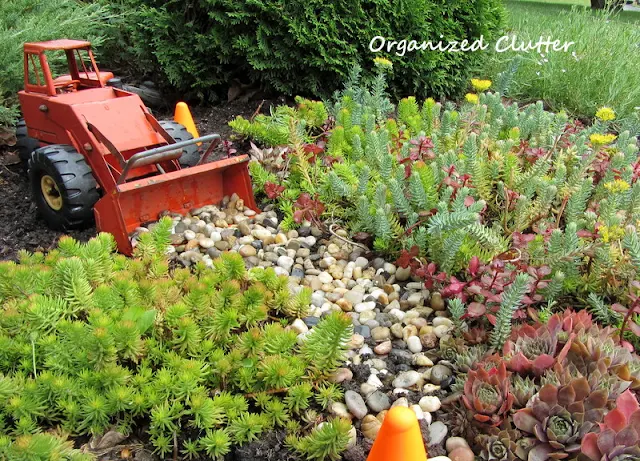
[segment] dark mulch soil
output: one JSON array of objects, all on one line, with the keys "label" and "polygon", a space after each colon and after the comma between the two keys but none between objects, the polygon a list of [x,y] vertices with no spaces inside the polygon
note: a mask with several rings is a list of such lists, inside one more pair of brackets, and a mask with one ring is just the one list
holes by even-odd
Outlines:
[{"label": "dark mulch soil", "polygon": [[[48,229],[44,221],[37,216],[36,207],[32,202],[30,189],[26,174],[20,165],[2,165],[3,152],[0,152],[0,189],[2,196],[0,203],[0,260],[15,259],[19,250],[24,249],[31,251],[42,250],[48,250],[54,246],[59,238],[64,233]],[[95,228],[76,231],[72,231],[65,233],[80,240],[85,241],[95,234]]]},{"label": "dark mulch soil", "polygon": [[[23,248],[30,251],[47,250],[55,246],[59,237],[66,234],[85,242],[96,233],[95,227],[67,232],[61,232],[48,229],[45,222],[37,216],[37,210],[31,199],[31,194],[27,177],[19,164],[15,164],[17,159],[12,148],[0,147],[0,192],[2,196],[0,203],[0,260],[15,259],[18,251]],[[266,101],[258,100],[246,101],[241,99],[215,107],[193,107],[192,112],[198,126],[200,135],[218,133],[224,139],[228,139],[232,133],[227,123],[239,115],[249,118],[257,113],[268,113],[271,105],[280,104],[285,101],[280,98]],[[171,113],[158,113],[157,118],[162,119],[171,118]]]}]

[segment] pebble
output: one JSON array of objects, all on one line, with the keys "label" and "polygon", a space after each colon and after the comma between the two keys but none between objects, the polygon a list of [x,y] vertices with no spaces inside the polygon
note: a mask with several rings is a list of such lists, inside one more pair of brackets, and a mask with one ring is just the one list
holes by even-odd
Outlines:
[{"label": "pebble", "polygon": [[382,392],[377,390],[367,396],[366,403],[369,409],[374,412],[378,412],[389,409],[391,406],[391,404],[388,396]]},{"label": "pebble", "polygon": [[440,325],[434,328],[434,333],[438,338],[442,338],[448,334],[451,330],[451,327],[446,325]]},{"label": "pebble", "polygon": [[381,421],[372,415],[366,415],[363,420],[361,426],[361,430],[364,436],[370,440],[375,440],[382,424]]},{"label": "pebble", "polygon": [[427,461],[451,461],[451,459],[449,457],[445,456],[436,456],[438,457],[428,458]]},{"label": "pebble", "polygon": [[442,298],[440,293],[435,292],[431,296],[430,304],[431,308],[435,311],[444,311],[445,309],[445,304],[443,299]]},{"label": "pebble", "polygon": [[437,385],[441,384],[444,380],[448,379],[452,375],[452,371],[444,365],[436,364],[431,370],[430,379],[432,383]]},{"label": "pebble", "polygon": [[408,388],[416,384],[421,378],[421,374],[414,370],[409,370],[411,371],[406,371],[399,374],[393,381],[392,385],[396,388]]},{"label": "pebble", "polygon": [[358,257],[355,261],[355,266],[364,269],[369,265],[369,262],[367,258],[362,257]]},{"label": "pebble", "polygon": [[286,256],[280,256],[277,261],[277,265],[282,268],[286,270],[288,272],[290,272],[292,267],[293,267],[294,262],[293,258]]},{"label": "pebble", "polygon": [[349,440],[346,446],[347,450],[348,449],[355,447],[357,443],[357,434],[355,426],[351,426],[351,427],[348,434],[349,438]]},{"label": "pebble", "polygon": [[317,277],[323,284],[328,284],[332,282],[333,281],[333,277],[329,273],[325,272],[321,272]]},{"label": "pebble", "polygon": [[407,398],[405,397],[401,397],[394,401],[391,407],[396,407],[400,406],[409,408],[409,403]]},{"label": "pebble", "polygon": [[309,329],[302,319],[296,319],[291,323],[291,328],[299,334],[305,333],[309,331]]},{"label": "pebble", "polygon": [[410,408],[415,413],[418,420],[423,420],[425,417],[425,415],[423,411],[419,405],[411,405]]},{"label": "pebble", "polygon": [[386,327],[376,327],[371,330],[371,336],[374,340],[379,341],[385,341],[389,339],[390,337],[390,329]]},{"label": "pebble", "polygon": [[249,245],[243,245],[239,250],[239,254],[244,257],[256,256],[257,252],[257,251],[253,246]]},{"label": "pebble", "polygon": [[354,310],[359,313],[370,310],[374,310],[376,303],[372,301],[370,302],[365,302],[359,303],[355,305]]},{"label": "pebble", "polygon": [[421,293],[413,293],[407,298],[407,302],[412,306],[416,306],[422,303],[423,298]]},{"label": "pebble", "polygon": [[[395,274],[395,279],[400,282],[408,280],[411,274],[411,270],[410,267],[404,268],[400,267],[396,269]],[[390,273],[392,272],[386,271]]]},{"label": "pebble", "polygon": [[379,388],[385,387],[384,386],[380,379],[375,374],[371,374],[368,378],[366,384],[368,384],[376,389],[381,389]]},{"label": "pebble", "polygon": [[429,413],[437,411],[441,408],[441,403],[439,398],[435,396],[425,396],[420,399],[419,404],[420,408],[424,411]]},{"label": "pebble", "polygon": [[449,457],[451,461],[474,461],[475,457],[474,452],[470,448],[464,447],[460,447],[455,449],[449,453]]},{"label": "pebble", "polygon": [[414,353],[418,353],[422,351],[422,344],[419,337],[415,336],[412,336],[407,339],[406,343],[409,350]]},{"label": "pebble", "polygon": [[[433,366],[433,364],[432,360],[428,358],[428,357],[421,353],[420,353],[413,356],[412,361],[413,364],[422,367],[429,367]],[[422,348],[422,343],[421,346]]]},{"label": "pebble", "polygon": [[345,402],[348,409],[352,415],[359,419],[363,419],[367,415],[368,411],[367,407],[364,400],[361,395],[353,391],[349,390],[345,392]]},{"label": "pebble", "polygon": [[364,292],[363,292],[359,290],[353,289],[344,293],[343,298],[351,304],[354,305],[358,304],[362,302],[364,298]]},{"label": "pebble", "polygon": [[434,328],[443,325],[452,328],[454,325],[451,319],[450,319],[446,317],[435,317],[432,322]]},{"label": "pebble", "polygon": [[423,393],[428,394],[436,392],[440,390],[442,388],[438,385],[436,385],[431,383],[427,383],[423,388]]},{"label": "pebble", "polygon": [[470,448],[468,443],[464,438],[460,437],[451,437],[447,439],[446,444],[446,449],[449,453],[458,448]]},{"label": "pebble", "polygon": [[391,341],[384,341],[376,346],[374,349],[374,352],[379,355],[386,355],[390,353],[392,349],[392,345]]},{"label": "pebble", "polygon": [[353,378],[353,372],[348,368],[338,368],[332,375],[329,380],[334,383],[341,383],[347,381],[351,381]]},{"label": "pebble", "polygon": [[339,417],[350,418],[350,414],[347,407],[344,403],[340,402],[333,402],[329,407],[329,412]]},{"label": "pebble", "polygon": [[446,426],[443,422],[439,421],[433,421],[429,426],[429,445],[438,445],[443,442],[447,434],[448,430]]}]

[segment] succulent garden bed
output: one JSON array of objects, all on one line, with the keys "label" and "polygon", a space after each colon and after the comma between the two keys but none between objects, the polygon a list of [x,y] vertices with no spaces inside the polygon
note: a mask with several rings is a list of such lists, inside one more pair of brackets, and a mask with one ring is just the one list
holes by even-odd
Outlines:
[{"label": "succulent garden bed", "polygon": [[[103,234],[83,245],[67,237],[49,254],[20,252],[20,262],[0,264],[0,434],[0,452],[12,459],[79,458],[95,451],[105,430],[138,441],[157,457],[176,459],[331,459],[364,460],[388,409],[407,405],[417,414],[430,457],[447,456],[440,461],[580,459],[621,461],[640,457],[638,332],[640,251],[640,168],[637,141],[626,133],[609,133],[614,113],[604,107],[588,128],[535,104],[522,108],[489,91],[490,81],[473,81],[474,90],[458,105],[405,98],[394,107],[384,90],[390,63],[377,59],[378,74],[371,86],[361,85],[356,72],[345,88],[327,104],[298,98],[296,107],[278,106],[269,114],[230,123],[240,139],[253,141],[251,171],[263,211],[247,210],[236,196],[180,216],[168,216],[136,232],[134,259],[114,254],[112,238]],[[70,434],[79,443],[85,435],[94,437],[81,454],[62,442]]]}]

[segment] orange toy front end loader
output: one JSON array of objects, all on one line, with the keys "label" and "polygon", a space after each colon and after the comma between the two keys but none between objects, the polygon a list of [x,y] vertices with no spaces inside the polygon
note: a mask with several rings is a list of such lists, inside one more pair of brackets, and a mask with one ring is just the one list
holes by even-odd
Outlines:
[{"label": "orange toy front end loader", "polygon": [[[129,234],[144,223],[158,219],[160,213],[167,211],[183,214],[194,208],[218,203],[226,196],[236,193],[248,207],[257,210],[248,169],[248,156],[241,156],[205,163],[220,140],[220,135],[209,135],[194,139],[180,124],[155,120],[138,95],[120,89],[112,73],[99,73],[89,42],[68,40],[24,44],[25,90],[18,92],[24,119],[17,127],[19,153],[27,168],[34,198],[40,212],[51,227],[64,230],[85,225],[95,217],[98,230],[114,234],[120,253],[132,253]],[[52,52],[65,52],[69,73],[53,78],[46,56]],[[209,144],[202,154],[196,146]]]}]

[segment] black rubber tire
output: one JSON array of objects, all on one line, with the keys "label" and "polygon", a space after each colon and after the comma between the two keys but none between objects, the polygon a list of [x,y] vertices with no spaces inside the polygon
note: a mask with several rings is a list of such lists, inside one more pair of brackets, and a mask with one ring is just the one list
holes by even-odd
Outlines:
[{"label": "black rubber tire", "polygon": [[[39,212],[50,227],[57,230],[65,230],[85,227],[93,223],[94,218],[93,209],[95,204],[100,197],[92,171],[82,155],[69,145],[51,145],[36,149],[31,154],[28,171],[33,199],[37,206]],[[42,192],[41,179],[43,175],[48,175],[53,179],[62,199],[62,206],[60,210],[55,210],[49,206]]]},{"label": "black rubber tire", "polygon": [[[166,130],[168,134],[174,138],[177,142],[186,141],[194,138],[192,134],[182,125],[173,121],[159,121],[160,125]],[[183,167],[188,167],[196,165],[200,158],[200,151],[197,144],[193,144],[183,149],[183,153],[179,160],[180,165]]]},{"label": "black rubber tire", "polygon": [[18,150],[18,154],[25,172],[28,170],[28,162],[33,151],[41,146],[40,145],[37,139],[29,137],[27,131],[27,126],[24,119],[20,119],[16,126],[16,147]]}]

